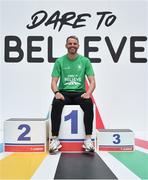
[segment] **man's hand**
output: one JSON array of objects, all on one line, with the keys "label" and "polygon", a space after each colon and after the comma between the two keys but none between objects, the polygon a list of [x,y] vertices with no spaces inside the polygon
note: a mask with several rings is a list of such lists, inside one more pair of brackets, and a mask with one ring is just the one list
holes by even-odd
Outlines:
[{"label": "man's hand", "polygon": [[58,91],[55,95],[55,98],[58,99],[64,100],[65,99],[63,95],[59,92]]},{"label": "man's hand", "polygon": [[91,95],[88,93],[84,93],[80,96],[82,97],[80,98],[89,99]]}]

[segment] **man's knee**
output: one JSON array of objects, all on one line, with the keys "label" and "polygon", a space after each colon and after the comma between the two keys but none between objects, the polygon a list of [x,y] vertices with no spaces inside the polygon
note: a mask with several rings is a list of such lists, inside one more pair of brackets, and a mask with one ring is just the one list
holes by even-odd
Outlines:
[{"label": "man's knee", "polygon": [[94,106],[93,105],[93,103],[91,99],[91,98],[87,99],[83,99],[82,101],[86,104]]},{"label": "man's knee", "polygon": [[65,104],[64,101],[65,100],[57,99],[54,98],[53,103],[52,101],[52,106],[63,106]]},{"label": "man's knee", "polygon": [[83,103],[81,104],[81,108],[84,110],[88,110],[89,108],[89,112],[91,110],[93,110],[93,103],[91,99],[91,98],[87,99],[83,99]]}]

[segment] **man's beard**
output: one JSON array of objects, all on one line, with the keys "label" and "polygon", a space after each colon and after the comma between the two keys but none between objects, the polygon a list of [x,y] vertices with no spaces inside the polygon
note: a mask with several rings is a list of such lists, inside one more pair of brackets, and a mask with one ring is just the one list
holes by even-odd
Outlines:
[{"label": "man's beard", "polygon": [[72,54],[76,54],[77,52],[77,48],[69,48],[68,51],[68,53]]}]

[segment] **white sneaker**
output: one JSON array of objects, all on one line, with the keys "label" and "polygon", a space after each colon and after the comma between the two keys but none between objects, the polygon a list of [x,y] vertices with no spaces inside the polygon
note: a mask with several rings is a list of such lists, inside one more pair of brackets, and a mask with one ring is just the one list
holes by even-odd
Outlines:
[{"label": "white sneaker", "polygon": [[93,152],[95,151],[95,149],[93,145],[93,143],[91,139],[88,139],[84,141],[83,148],[85,148],[86,151]]},{"label": "white sneaker", "polygon": [[60,143],[61,142],[57,139],[59,138],[55,138],[54,140],[53,138],[49,146],[49,152],[52,153],[59,150],[62,146]]}]

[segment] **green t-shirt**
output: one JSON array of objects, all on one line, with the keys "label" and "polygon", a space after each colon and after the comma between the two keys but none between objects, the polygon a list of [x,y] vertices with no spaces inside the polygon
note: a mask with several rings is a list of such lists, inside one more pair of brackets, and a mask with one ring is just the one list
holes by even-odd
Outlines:
[{"label": "green t-shirt", "polygon": [[83,56],[79,55],[73,60],[70,60],[67,55],[64,55],[56,60],[52,73],[52,77],[59,77],[60,79],[60,81],[58,89],[62,91],[79,92],[84,92],[85,90],[85,75],[88,76],[94,76],[94,72],[91,64],[89,59]]}]

